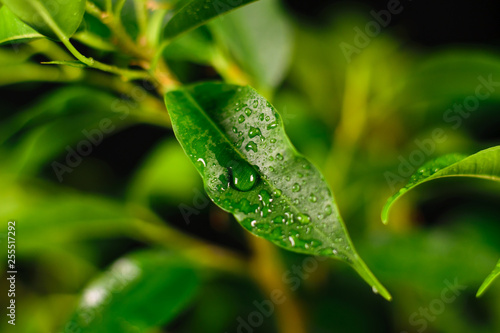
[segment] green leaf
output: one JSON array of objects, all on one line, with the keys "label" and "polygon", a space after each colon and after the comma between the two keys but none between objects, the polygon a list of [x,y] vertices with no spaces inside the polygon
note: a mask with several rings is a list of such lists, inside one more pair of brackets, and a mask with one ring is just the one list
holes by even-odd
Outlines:
[{"label": "green leaf", "polygon": [[329,188],[320,172],[305,158],[295,150],[285,133],[280,116],[272,106],[252,88],[216,83],[203,83],[167,93],[165,99],[176,137],[204,180],[205,189],[212,200],[223,209],[233,214],[243,227],[256,235],[264,238],[288,250],[301,253],[337,258],[350,264],[372,287],[389,300],[391,296],[369,270],[356,252],[348,235]]},{"label": "green leaf", "polygon": [[61,65],[78,68],[87,68],[88,66],[83,63],[79,61],[51,61],[47,62],[41,62],[41,64],[54,65]]},{"label": "green leaf", "polygon": [[160,251],[143,251],[117,260],[111,267],[84,290],[80,303],[67,327],[77,328],[81,332],[103,333],[114,332],[145,332],[152,328],[159,327],[166,324],[187,306],[197,292],[200,281],[197,273],[190,265],[168,253]]},{"label": "green leaf", "polygon": [[5,6],[7,7],[19,18],[34,29],[43,35],[54,39],[58,39],[56,31],[59,30],[64,36],[68,38],[72,36],[79,26],[82,20],[85,10],[86,0],[45,1],[41,0],[2,0]]},{"label": "green leaf", "polygon": [[447,155],[428,162],[421,167],[411,178],[409,182],[395,194],[388,199],[383,209],[381,218],[384,223],[387,223],[390,209],[393,205],[404,193],[425,182],[435,179],[446,177],[470,177],[488,179],[500,181],[500,146],[496,146],[479,152],[468,157],[466,155],[456,154]]},{"label": "green leaf", "polygon": [[6,6],[0,8],[0,44],[16,42],[21,42],[27,40],[39,38],[43,38],[43,36],[38,33],[30,27],[17,18]]},{"label": "green leaf", "polygon": [[210,20],[218,16],[242,6],[257,0],[242,0],[238,1],[228,0],[192,0],[179,10],[170,20],[167,24],[164,31],[164,38],[168,39],[172,39],[183,33],[200,26]]},{"label": "green leaf", "polygon": [[253,79],[253,84],[259,90],[267,90],[276,87],[283,79],[291,59],[292,51],[292,29],[278,1],[274,0],[256,2],[213,21],[209,25],[220,42],[219,44],[227,47],[240,65]]},{"label": "green leaf", "polygon": [[25,235],[18,240],[19,246],[23,248],[25,254],[30,250],[38,250],[51,247],[58,243],[69,244],[86,239],[95,239],[113,237],[125,234],[132,235],[136,231],[135,223],[137,219],[120,203],[93,195],[85,195],[72,191],[63,191],[51,187],[48,183],[42,182],[13,181],[12,177],[0,173],[0,178],[5,191],[0,194],[0,218],[7,220],[15,220],[19,222],[16,226],[16,231]]},{"label": "green leaf", "polygon": [[495,268],[492,273],[488,276],[480,287],[476,295],[478,297],[482,296],[492,283],[499,275],[500,277],[500,260],[499,260],[496,267]]},{"label": "green leaf", "polygon": [[163,54],[167,59],[176,60],[187,60],[195,63],[206,64],[210,64],[215,52],[215,45],[211,39],[210,32],[203,26],[181,36],[168,45],[165,49]]}]

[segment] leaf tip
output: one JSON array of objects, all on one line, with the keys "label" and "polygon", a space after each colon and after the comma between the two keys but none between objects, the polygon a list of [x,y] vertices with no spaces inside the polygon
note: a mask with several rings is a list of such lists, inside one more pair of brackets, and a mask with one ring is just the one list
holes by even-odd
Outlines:
[{"label": "leaf tip", "polygon": [[370,270],[361,258],[357,255],[356,255],[351,265],[360,276],[372,287],[372,291],[376,294],[380,294],[383,297],[388,301],[392,301],[392,296],[382,284],[378,280]]}]

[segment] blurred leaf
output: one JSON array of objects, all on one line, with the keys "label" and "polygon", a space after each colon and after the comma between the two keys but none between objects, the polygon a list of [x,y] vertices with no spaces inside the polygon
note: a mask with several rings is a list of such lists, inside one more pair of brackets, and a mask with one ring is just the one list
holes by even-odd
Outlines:
[{"label": "blurred leaf", "polygon": [[19,246],[23,249],[23,253],[27,253],[29,249],[34,250],[54,246],[55,243],[69,243],[79,240],[90,238],[99,238],[133,233],[134,228],[133,223],[135,219],[122,204],[97,196],[83,195],[77,192],[56,190],[40,183],[15,182],[4,174],[1,179],[5,190],[0,195],[2,204],[0,208],[0,219],[16,221],[16,231],[24,236],[18,239]]},{"label": "blurred leaf", "polygon": [[413,70],[409,73],[395,103],[405,103],[399,108],[408,108],[408,106],[416,106],[424,109],[435,108],[439,110],[451,107],[457,99],[476,95],[476,88],[492,77],[493,84],[480,90],[481,94],[488,94],[488,100],[500,100],[500,91],[497,86],[500,78],[500,55],[485,50],[449,49],[433,53],[413,65]]},{"label": "blurred leaf", "polygon": [[257,0],[244,0],[238,1],[236,5],[232,0],[192,0],[184,6],[170,19],[165,28],[164,33],[164,38],[169,39],[173,39],[181,34],[197,27],[218,16]]},{"label": "blurred leaf", "polygon": [[268,90],[277,86],[282,81],[290,63],[292,51],[292,29],[278,1],[274,0],[266,0],[254,3],[213,21],[209,25],[222,45],[232,53],[246,74],[254,78],[254,84],[258,90]]},{"label": "blurred leaf", "polygon": [[116,47],[111,41],[111,33],[110,29],[99,20],[95,17],[86,13],[78,30],[73,36],[73,38],[84,44],[96,49],[106,51],[116,51]]},{"label": "blurred leaf", "polygon": [[[54,92],[33,107],[15,115],[0,125],[0,154],[10,152],[12,158],[3,167],[19,173],[30,174],[36,173],[49,162],[65,151],[65,157],[76,155],[72,151],[81,157],[77,150],[75,143],[89,142],[92,148],[100,144],[103,138],[111,132],[115,132],[128,125],[138,119],[125,102],[105,92],[94,89],[82,87],[67,87]],[[108,125],[105,131],[102,130],[104,122]],[[75,161],[78,157],[72,157]]]},{"label": "blurred leaf", "polygon": [[488,276],[480,287],[476,295],[478,297],[482,296],[484,293],[497,277],[500,276],[500,260],[499,260],[496,267],[490,275]]},{"label": "blurred leaf", "polygon": [[196,293],[200,282],[196,271],[187,263],[168,253],[157,251],[145,251],[132,254],[118,260],[104,273],[85,289],[79,305],[71,321],[67,323],[66,327],[71,327],[82,332],[104,333],[113,332],[143,332],[155,327],[163,326],[171,320],[188,305]]},{"label": "blurred leaf", "polygon": [[0,8],[0,44],[16,42],[21,42],[27,40],[38,38],[43,38],[43,36],[38,33],[15,16],[6,6]]},{"label": "blurred leaf", "polygon": [[500,146],[496,146],[479,152],[468,157],[458,154],[452,154],[441,157],[426,163],[413,175],[408,183],[388,200],[385,205],[382,212],[382,222],[387,223],[390,209],[396,200],[400,198],[404,193],[425,182],[435,179],[446,177],[471,177],[488,179],[500,181]]},{"label": "blurred leaf", "polygon": [[206,190],[211,199],[224,210],[233,213],[242,226],[256,235],[264,238],[290,251],[338,258],[350,264],[372,287],[389,300],[391,296],[376,279],[355,251],[338,211],[331,192],[319,171],[306,159],[297,153],[286,135],[279,115],[271,105],[252,88],[216,83],[203,83],[167,93],[165,99],[171,118],[175,135],[203,178]]},{"label": "blurred leaf", "polygon": [[69,0],[56,3],[48,3],[42,0],[2,0],[5,5],[18,17],[23,21],[41,34],[55,39],[59,39],[56,32],[58,30],[66,37],[71,37],[79,26],[82,20],[85,10],[86,0]]},{"label": "blurred leaf", "polygon": [[209,64],[215,52],[213,42],[206,27],[202,26],[183,35],[176,39],[165,48],[164,55],[167,59],[178,60],[186,60],[202,64]]},{"label": "blurred leaf", "polygon": [[193,195],[193,189],[198,188],[199,182],[195,169],[175,139],[171,138],[166,140],[158,145],[150,154],[147,159],[140,168],[132,181],[129,191],[129,195],[133,200],[143,202],[146,206],[148,200],[153,196],[164,196],[171,203],[176,203],[185,202],[192,199]]}]

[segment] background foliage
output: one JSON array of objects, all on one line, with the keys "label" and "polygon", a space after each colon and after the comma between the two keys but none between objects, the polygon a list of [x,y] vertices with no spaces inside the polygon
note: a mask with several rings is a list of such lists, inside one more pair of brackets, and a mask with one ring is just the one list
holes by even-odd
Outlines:
[{"label": "background foliage", "polygon": [[[350,268],[340,261],[315,259],[280,249],[247,233],[233,218],[209,201],[198,173],[174,138],[162,94],[134,75],[133,82],[85,66],[85,59],[76,60],[58,43],[41,37],[27,25],[18,26],[20,39],[30,42],[0,46],[1,111],[0,116],[0,221],[16,220],[17,318],[15,330],[2,319],[2,332],[244,332],[242,321],[256,332],[500,332],[500,283],[494,281],[481,299],[475,297],[478,288],[495,267],[500,253],[499,183],[482,179],[453,178],[436,180],[418,186],[393,204],[386,227],[379,217],[387,199],[401,188],[424,162],[451,153],[470,155],[499,144],[500,87],[493,86],[490,95],[465,115],[447,111],[476,93],[481,77],[500,82],[500,55],[498,51],[498,20],[492,5],[402,3],[402,12],[347,59],[340,45],[356,43],[356,27],[363,29],[387,3],[287,2],[264,0],[250,4],[184,34],[166,46],[161,43],[183,29],[168,21],[183,1],[115,1],[124,6],[119,18],[125,31],[109,29],[88,7],[71,40],[83,55],[136,72],[150,55],[146,45],[166,48],[160,53],[159,68],[165,63],[183,85],[211,79],[252,86],[277,107],[292,143],[320,169],[333,191],[358,252],[394,297],[391,303],[374,294]],[[268,316],[259,308],[277,288],[287,299]],[[449,303],[442,298],[450,283],[463,286]],[[84,139],[92,143],[88,156],[74,156]],[[1,24],[10,24],[11,14],[4,5],[0,10]],[[249,323],[256,310],[264,320],[255,329]],[[52,61],[69,61],[78,67],[39,64]],[[115,40],[121,34],[131,35],[132,45]],[[106,11],[107,1],[96,1],[97,10]],[[64,35],[74,29],[61,19]],[[434,131],[441,130],[444,140],[434,140]],[[0,290],[9,289],[5,278],[0,279]],[[63,172],[56,165],[70,165],[71,171]],[[417,151],[423,156],[416,164]],[[0,34],[1,42],[11,41]],[[6,259],[0,265],[5,273]]]}]

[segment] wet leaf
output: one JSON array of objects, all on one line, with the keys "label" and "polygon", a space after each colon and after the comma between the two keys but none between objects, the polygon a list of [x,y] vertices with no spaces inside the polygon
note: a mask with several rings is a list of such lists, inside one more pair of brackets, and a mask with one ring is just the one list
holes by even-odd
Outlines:
[{"label": "wet leaf", "polygon": [[495,180],[500,182],[500,146],[496,146],[479,152],[468,157],[466,155],[456,154],[447,155],[428,162],[421,167],[411,178],[409,182],[397,193],[388,199],[382,211],[382,221],[387,224],[390,210],[394,203],[404,194],[408,191],[421,184],[428,181],[445,177],[471,177]]},{"label": "wet leaf", "polygon": [[350,264],[372,287],[389,300],[390,295],[369,270],[356,252],[337,209],[332,193],[320,172],[304,157],[295,150],[285,133],[281,119],[275,108],[252,88],[216,83],[203,83],[167,93],[165,99],[176,137],[204,180],[205,188],[210,198],[223,209],[232,213],[243,227],[253,233],[291,251],[340,259]]},{"label": "wet leaf", "polygon": [[164,31],[164,38],[168,39],[172,39],[183,33],[200,26],[210,20],[218,16],[242,6],[257,0],[243,0],[239,1],[225,0],[192,0],[179,10],[170,20],[167,24]]}]

